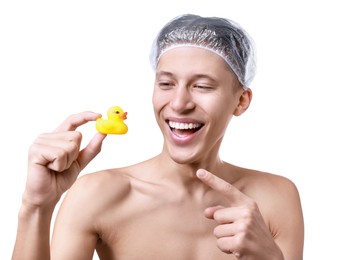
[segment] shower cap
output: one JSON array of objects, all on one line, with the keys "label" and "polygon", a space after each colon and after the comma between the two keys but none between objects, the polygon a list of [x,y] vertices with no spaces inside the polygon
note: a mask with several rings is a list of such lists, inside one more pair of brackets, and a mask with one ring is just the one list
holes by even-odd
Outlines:
[{"label": "shower cap", "polygon": [[191,14],[187,14],[176,17],[166,24],[161,30],[155,39],[153,43],[150,55],[150,61],[154,71],[162,54],[171,49],[178,47],[186,46],[203,48],[213,52],[222,57],[237,77],[244,89],[248,88],[254,77],[256,72],[256,67],[255,46],[252,39],[245,30],[240,27],[237,23],[228,19],[215,17],[203,17]]}]

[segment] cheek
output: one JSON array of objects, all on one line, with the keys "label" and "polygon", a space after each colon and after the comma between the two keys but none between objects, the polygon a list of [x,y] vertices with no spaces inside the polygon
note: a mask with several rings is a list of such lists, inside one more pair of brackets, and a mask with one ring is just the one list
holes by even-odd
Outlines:
[{"label": "cheek", "polygon": [[154,91],[152,97],[152,102],[154,110],[156,111],[157,107],[158,107],[160,102],[159,103],[160,99],[159,101],[159,96],[155,90]]},{"label": "cheek", "polygon": [[226,117],[230,114],[232,114],[235,106],[234,101],[229,95],[221,94],[216,96],[212,99],[203,102],[203,106],[209,111],[211,112],[218,117],[222,117],[226,116]]},{"label": "cheek", "polygon": [[159,112],[162,108],[167,102],[167,97],[162,92],[158,90],[154,90],[153,93],[152,97],[152,101],[153,107],[155,112]]}]

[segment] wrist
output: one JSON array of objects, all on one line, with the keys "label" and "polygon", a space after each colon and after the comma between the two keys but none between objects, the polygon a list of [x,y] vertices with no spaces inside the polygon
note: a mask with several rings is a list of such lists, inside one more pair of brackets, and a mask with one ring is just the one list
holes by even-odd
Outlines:
[{"label": "wrist", "polygon": [[26,188],[22,196],[22,206],[28,209],[38,211],[36,210],[40,210],[45,211],[53,208],[54,209],[56,205],[59,201],[61,197],[62,196],[54,196],[51,194],[44,194],[41,192],[33,191],[29,188]]},{"label": "wrist", "polygon": [[37,200],[33,199],[25,193],[24,192],[22,199],[22,203],[20,207],[19,214],[19,218],[24,218],[26,219],[31,216],[36,216],[42,218],[50,218],[50,217],[53,213],[57,202],[45,203],[41,203]]}]

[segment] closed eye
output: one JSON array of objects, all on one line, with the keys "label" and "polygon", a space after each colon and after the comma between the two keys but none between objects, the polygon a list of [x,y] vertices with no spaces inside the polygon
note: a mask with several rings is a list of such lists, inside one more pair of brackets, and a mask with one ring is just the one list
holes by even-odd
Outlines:
[{"label": "closed eye", "polygon": [[207,85],[195,85],[194,88],[207,91],[210,91],[214,89],[214,87]]},{"label": "closed eye", "polygon": [[173,87],[175,85],[169,82],[159,82],[158,85],[161,89],[169,89]]}]

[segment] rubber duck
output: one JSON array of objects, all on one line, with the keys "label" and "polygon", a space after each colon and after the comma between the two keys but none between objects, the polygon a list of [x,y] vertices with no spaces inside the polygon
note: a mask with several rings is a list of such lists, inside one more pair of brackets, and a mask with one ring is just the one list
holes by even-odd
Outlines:
[{"label": "rubber duck", "polygon": [[128,130],[128,126],[123,122],[127,117],[127,112],[124,112],[122,108],[118,106],[113,106],[108,109],[107,114],[108,119],[98,118],[96,121],[96,127],[97,131],[103,134],[126,134]]}]

